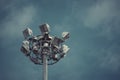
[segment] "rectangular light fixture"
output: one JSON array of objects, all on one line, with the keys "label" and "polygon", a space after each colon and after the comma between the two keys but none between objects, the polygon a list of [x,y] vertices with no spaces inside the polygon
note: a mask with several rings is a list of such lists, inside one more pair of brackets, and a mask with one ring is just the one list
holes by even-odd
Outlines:
[{"label": "rectangular light fixture", "polygon": [[41,31],[42,34],[48,34],[50,32],[50,28],[48,24],[44,24],[39,27]]},{"label": "rectangular light fixture", "polygon": [[26,28],[23,32],[23,34],[25,38],[26,39],[30,37],[31,36],[33,36],[33,33],[31,29],[30,28]]},{"label": "rectangular light fixture", "polygon": [[59,46],[59,44],[63,42],[63,40],[57,37],[54,37],[53,41],[52,42],[53,45]]},{"label": "rectangular light fixture", "polygon": [[69,32],[63,32],[62,34],[62,38],[65,40],[69,38]]},{"label": "rectangular light fixture", "polygon": [[23,41],[22,48],[21,46],[21,51],[26,55],[28,55],[30,52],[29,46],[29,42],[27,41]]}]

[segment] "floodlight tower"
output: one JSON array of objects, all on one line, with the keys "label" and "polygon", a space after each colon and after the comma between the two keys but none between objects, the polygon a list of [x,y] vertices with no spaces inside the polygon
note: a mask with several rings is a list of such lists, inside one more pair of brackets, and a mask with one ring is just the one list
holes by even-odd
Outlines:
[{"label": "floodlight tower", "polygon": [[62,38],[59,38],[55,36],[51,36],[49,35],[50,29],[49,25],[47,24],[42,24],[44,25],[40,25],[41,35],[33,36],[33,33],[31,29],[30,28],[26,28],[23,32],[23,34],[25,38],[25,39],[22,44],[21,49],[22,52],[34,63],[38,65],[43,65],[43,80],[48,80],[48,65],[52,65],[54,64],[64,57],[68,52],[70,48],[68,48],[68,46],[63,44],[64,41],[65,43],[65,40],[69,38],[69,32],[63,32],[62,34]]}]

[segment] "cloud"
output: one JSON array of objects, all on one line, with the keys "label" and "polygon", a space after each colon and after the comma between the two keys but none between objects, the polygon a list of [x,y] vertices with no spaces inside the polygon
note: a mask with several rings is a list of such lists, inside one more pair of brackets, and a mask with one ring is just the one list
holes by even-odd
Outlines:
[{"label": "cloud", "polygon": [[118,5],[116,0],[100,0],[102,1],[98,1],[94,4],[87,8],[86,9],[84,12],[82,19],[78,20],[81,21],[83,24],[83,26],[94,30],[97,30],[97,33],[95,33],[99,36],[103,36],[110,40],[112,40],[117,36],[115,35],[119,35],[120,34],[119,30],[120,28],[119,24],[120,26],[120,18],[119,13],[120,15],[120,10],[118,9]]},{"label": "cloud", "polygon": [[19,9],[14,9],[9,11],[9,13],[3,21],[2,25],[1,32],[0,36],[5,37],[5,36],[12,37],[20,37],[21,35],[21,31],[23,31],[28,25],[32,23],[33,19],[35,16],[37,12],[35,11],[37,11],[34,6],[30,5],[28,6],[23,7],[25,8]]},{"label": "cloud", "polygon": [[114,10],[115,6],[114,8],[115,4],[115,2],[113,1],[104,0],[100,1],[96,2],[97,3],[93,5],[89,8],[88,9],[85,16],[84,17],[84,21],[83,22],[86,27],[91,27],[92,28],[97,27],[102,24],[107,23],[105,22],[110,21],[108,20],[115,16]]}]

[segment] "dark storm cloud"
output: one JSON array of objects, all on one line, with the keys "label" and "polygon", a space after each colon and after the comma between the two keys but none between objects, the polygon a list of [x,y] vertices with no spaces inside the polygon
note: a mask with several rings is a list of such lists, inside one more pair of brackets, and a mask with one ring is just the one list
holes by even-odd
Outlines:
[{"label": "dark storm cloud", "polygon": [[119,80],[120,78],[119,76],[120,72],[120,62],[119,64],[120,58],[120,53],[119,55],[120,49],[120,40],[119,38],[120,34],[119,30],[120,30],[119,24],[120,26],[120,20],[119,13],[120,15],[119,4],[119,0],[73,0],[75,1],[69,0],[42,0],[38,1],[28,0],[10,0],[12,1],[5,0],[1,0],[0,3],[0,38],[1,39],[0,46],[1,53],[0,54],[0,63],[1,61],[0,70],[0,80],[36,80],[40,80],[42,75],[42,68],[41,66],[37,66],[30,62],[28,58],[27,58],[21,53],[19,49],[21,45],[21,43],[23,39],[22,32],[25,28],[30,26],[35,34],[39,34],[39,27],[38,29],[39,24],[41,24],[45,22],[49,23],[51,27],[51,34],[60,35],[60,33],[64,31],[69,31],[71,34],[71,38],[65,43],[70,46],[71,49],[67,56],[58,63],[54,65],[49,67],[49,80],[84,80]]}]

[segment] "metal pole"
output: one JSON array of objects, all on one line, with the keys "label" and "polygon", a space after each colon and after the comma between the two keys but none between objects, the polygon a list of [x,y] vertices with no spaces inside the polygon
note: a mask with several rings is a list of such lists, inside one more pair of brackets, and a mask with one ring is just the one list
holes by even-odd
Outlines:
[{"label": "metal pole", "polygon": [[48,80],[48,68],[47,61],[48,63],[47,59],[47,55],[44,54],[43,57],[43,80]]}]

